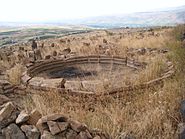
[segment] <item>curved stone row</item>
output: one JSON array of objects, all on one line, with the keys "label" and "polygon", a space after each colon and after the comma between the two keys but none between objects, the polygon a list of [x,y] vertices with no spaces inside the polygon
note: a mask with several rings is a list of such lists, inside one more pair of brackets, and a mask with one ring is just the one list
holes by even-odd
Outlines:
[{"label": "curved stone row", "polygon": [[102,56],[96,55],[92,55],[90,56],[81,56],[73,57],[65,59],[50,60],[40,61],[39,61],[28,68],[28,75],[31,77],[35,76],[40,73],[48,71],[54,71],[58,69],[60,69],[64,67],[69,65],[80,64],[98,63],[103,64],[114,64],[127,66],[132,68],[139,69],[143,68],[144,64],[142,63],[137,62],[126,57],[124,58],[115,56],[109,57],[111,56],[101,55]]},{"label": "curved stone row", "polygon": [[[73,90],[68,90],[64,88],[56,87],[58,88],[50,86],[51,87],[49,87],[45,85],[41,85],[41,81],[39,79],[34,83],[30,83],[29,81],[35,76],[40,73],[42,73],[48,71],[54,71],[69,65],[80,64],[94,63],[107,64],[115,64],[127,66],[136,69],[142,69],[147,64],[143,63],[137,62],[126,57],[126,58],[117,57],[113,56],[112,57],[106,56],[99,56],[94,55],[90,56],[85,56],[73,57],[66,59],[51,60],[43,61],[39,61],[29,67],[27,72],[23,75],[22,79],[25,84],[32,89],[39,90],[49,90],[53,89],[59,91],[63,93],[67,92],[67,94],[80,95],[78,94],[85,95],[96,95],[94,96],[101,95],[107,95],[112,94],[112,95],[119,92],[136,90],[150,87],[159,83],[163,80],[173,75],[174,71],[173,66],[171,63],[168,67],[168,68],[165,73],[163,73],[160,77],[150,81],[140,84],[123,87],[113,89],[108,92],[101,92],[97,94],[96,92],[85,91]],[[47,84],[48,80],[47,82],[46,80],[44,84]],[[61,81],[62,82],[63,78]]]}]

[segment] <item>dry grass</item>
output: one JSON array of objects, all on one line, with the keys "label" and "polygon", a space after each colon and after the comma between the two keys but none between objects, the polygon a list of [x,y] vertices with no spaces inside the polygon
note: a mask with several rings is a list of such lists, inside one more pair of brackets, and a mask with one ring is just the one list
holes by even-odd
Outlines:
[{"label": "dry grass", "polygon": [[14,67],[7,71],[7,74],[9,82],[13,84],[13,85],[17,85],[21,83],[21,78],[23,71],[23,65],[19,64],[16,64]]},{"label": "dry grass", "polygon": [[[119,48],[128,46],[141,47],[146,47],[155,46],[160,48],[170,44],[171,53],[162,57],[149,58],[149,62],[151,62],[147,68],[139,75],[137,82],[141,82],[148,81],[157,77],[164,71],[165,63],[166,59],[169,59],[175,63],[177,68],[176,75],[172,78],[164,81],[163,86],[156,86],[153,88],[131,92],[122,92],[124,95],[120,98],[110,96],[97,98],[95,100],[91,98],[75,97],[70,96],[51,91],[47,92],[34,92],[34,94],[26,97],[23,104],[27,110],[29,110],[36,107],[40,112],[44,115],[57,112],[61,112],[82,122],[86,123],[89,127],[94,128],[99,128],[109,133],[113,138],[118,139],[120,135],[124,135],[128,134],[133,136],[137,138],[166,139],[173,139],[178,137],[177,129],[178,125],[182,120],[179,113],[179,104],[184,97],[185,82],[184,75],[185,64],[183,64],[184,60],[185,53],[184,49],[180,48],[179,45],[180,43],[173,38],[166,36],[167,38],[162,37],[157,39],[153,38],[149,39],[137,40],[128,39],[122,40],[121,44]],[[166,43],[167,41],[171,43]],[[164,60],[160,59],[164,58]]]}]

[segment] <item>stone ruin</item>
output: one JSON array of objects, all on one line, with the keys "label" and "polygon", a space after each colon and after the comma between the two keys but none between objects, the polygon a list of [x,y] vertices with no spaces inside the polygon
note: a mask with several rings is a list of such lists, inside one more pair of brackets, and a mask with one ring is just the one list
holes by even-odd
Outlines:
[{"label": "stone ruin", "polygon": [[97,129],[92,129],[88,128],[85,124],[68,117],[67,117],[62,114],[54,114],[43,116],[35,109],[29,113],[25,111],[21,111],[12,103],[14,102],[8,102],[0,106],[0,139],[111,139],[111,137],[107,134]]}]

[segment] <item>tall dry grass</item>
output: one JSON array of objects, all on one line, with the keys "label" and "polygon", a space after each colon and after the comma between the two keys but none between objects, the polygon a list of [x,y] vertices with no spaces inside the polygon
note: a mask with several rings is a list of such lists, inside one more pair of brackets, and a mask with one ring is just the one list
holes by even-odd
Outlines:
[{"label": "tall dry grass", "polygon": [[23,65],[19,64],[16,64],[15,66],[8,70],[7,69],[7,74],[9,82],[13,84],[14,85],[19,85],[21,82],[21,78],[23,71],[24,70]]}]

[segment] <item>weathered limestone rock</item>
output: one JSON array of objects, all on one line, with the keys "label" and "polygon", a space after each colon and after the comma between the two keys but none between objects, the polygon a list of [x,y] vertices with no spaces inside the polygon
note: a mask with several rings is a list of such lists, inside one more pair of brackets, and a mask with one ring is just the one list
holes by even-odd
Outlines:
[{"label": "weathered limestone rock", "polygon": [[26,139],[25,135],[23,133],[16,124],[10,124],[10,125],[2,130],[2,132],[6,139]]},{"label": "weathered limestone rock", "polygon": [[27,122],[28,124],[32,125],[36,125],[38,121],[42,116],[39,111],[38,111],[35,109],[30,113],[29,118]]},{"label": "weathered limestone rock", "polygon": [[70,119],[69,122],[70,126],[74,131],[79,132],[84,131],[88,128],[87,127],[86,125],[75,120]]},{"label": "weathered limestone rock", "polygon": [[45,87],[58,88],[64,88],[64,85],[66,81],[64,80],[66,79],[60,78],[58,79],[44,79],[42,82],[41,87]]},{"label": "weathered limestone rock", "polygon": [[37,87],[41,86],[42,82],[43,82],[44,78],[40,77],[35,77],[33,78],[29,81],[29,85],[33,86],[37,86]]},{"label": "weathered limestone rock", "polygon": [[5,104],[3,109],[1,109],[0,114],[0,122],[4,120],[6,118],[11,116],[11,114],[15,108],[12,102],[9,102]]},{"label": "weathered limestone rock", "polygon": [[16,124],[21,124],[25,122],[29,119],[29,115],[24,111],[21,111],[21,112],[18,116],[16,120]]},{"label": "weathered limestone rock", "polygon": [[33,125],[23,125],[22,124],[21,129],[25,134],[28,139],[39,139],[40,135],[40,133],[37,128]]}]

